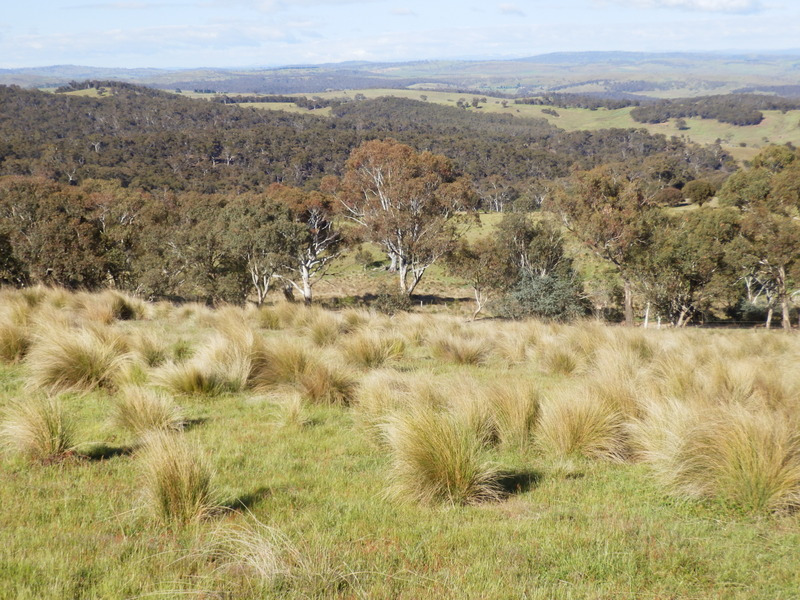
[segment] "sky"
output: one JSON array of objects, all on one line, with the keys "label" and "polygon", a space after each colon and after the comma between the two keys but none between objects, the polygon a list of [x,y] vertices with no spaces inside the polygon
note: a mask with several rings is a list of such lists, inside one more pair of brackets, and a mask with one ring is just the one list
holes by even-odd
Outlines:
[{"label": "sky", "polygon": [[504,59],[567,51],[776,51],[800,48],[800,0],[525,0],[496,2],[489,0],[99,0],[5,0],[0,16],[0,69],[70,64],[100,67],[145,68],[250,68],[365,60],[383,62],[447,59]]}]

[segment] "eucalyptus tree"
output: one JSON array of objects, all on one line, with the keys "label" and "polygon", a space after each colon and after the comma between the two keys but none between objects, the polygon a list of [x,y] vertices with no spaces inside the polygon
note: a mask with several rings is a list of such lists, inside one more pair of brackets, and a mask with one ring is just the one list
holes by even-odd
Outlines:
[{"label": "eucalyptus tree", "polygon": [[457,173],[451,161],[444,156],[427,152],[418,152],[411,147],[392,140],[372,140],[364,143],[352,152],[348,160],[338,195],[345,216],[359,225],[364,237],[382,247],[396,267],[401,293],[410,296],[429,267],[449,252],[464,230],[462,216],[474,210],[476,200],[470,184]]}]

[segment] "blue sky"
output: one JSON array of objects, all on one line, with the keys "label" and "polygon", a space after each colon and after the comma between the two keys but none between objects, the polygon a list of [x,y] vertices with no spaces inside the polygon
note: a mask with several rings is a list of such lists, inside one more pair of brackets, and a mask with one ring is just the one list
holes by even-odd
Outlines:
[{"label": "blue sky", "polygon": [[391,61],[457,58],[514,58],[559,51],[590,51],[613,50],[638,51],[779,50],[800,48],[800,0],[537,0],[496,2],[492,0],[98,0],[45,1],[5,0],[0,16],[0,69],[61,64],[134,68],[251,67],[358,60]]}]

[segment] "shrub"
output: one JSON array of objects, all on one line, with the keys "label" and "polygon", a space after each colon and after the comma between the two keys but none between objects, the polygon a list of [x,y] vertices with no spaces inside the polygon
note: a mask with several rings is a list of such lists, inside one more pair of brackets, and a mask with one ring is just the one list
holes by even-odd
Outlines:
[{"label": "shrub", "polygon": [[586,306],[581,297],[581,292],[579,284],[575,278],[566,276],[548,275],[543,276],[524,274],[519,281],[498,304],[494,309],[499,315],[515,319],[521,319],[534,317],[546,320],[559,321],[567,321],[575,319],[586,314]]},{"label": "shrub", "polygon": [[484,451],[489,432],[477,433],[454,413],[442,413],[428,407],[416,405],[391,417],[386,429],[392,459],[390,493],[396,497],[427,503],[443,502],[457,504],[467,504],[496,499],[501,495],[498,470],[486,460]]},{"label": "shrub", "polygon": [[212,482],[213,475],[210,467],[197,449],[187,442],[182,434],[159,431],[149,433],[144,439],[144,444],[140,459],[146,505],[153,517],[166,524],[175,525],[182,525],[208,517],[218,509]]},{"label": "shrub", "polygon": [[127,386],[121,390],[116,400],[112,414],[112,424],[134,435],[137,439],[142,437],[150,431],[177,431],[182,429],[185,422],[181,409],[176,406],[171,398],[162,392],[148,388],[137,386]]},{"label": "shrub", "polygon": [[394,315],[401,312],[405,312],[410,310],[412,306],[411,299],[408,295],[399,293],[390,292],[386,287],[382,287],[378,292],[371,304],[372,308],[381,313],[389,315]]},{"label": "shrub", "polygon": [[75,427],[72,419],[65,411],[60,399],[52,397],[38,397],[12,403],[6,412],[4,421],[0,429],[0,437],[4,446],[35,461],[51,461],[64,456],[73,449],[75,441]]}]

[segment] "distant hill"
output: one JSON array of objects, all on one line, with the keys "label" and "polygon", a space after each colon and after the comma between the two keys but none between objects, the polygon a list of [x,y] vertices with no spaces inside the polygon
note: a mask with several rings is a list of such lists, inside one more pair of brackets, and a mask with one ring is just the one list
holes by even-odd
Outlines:
[{"label": "distant hill", "polygon": [[628,97],[632,94],[658,98],[691,97],[745,90],[752,93],[795,94],[800,76],[800,50],[781,53],[664,53],[596,52],[555,53],[510,60],[460,61],[440,60],[393,63],[355,62],[256,69],[112,69],[67,65],[19,69],[0,69],[0,84],[12,84],[24,87],[56,87],[75,80],[97,79],[126,81],[162,89],[205,90],[226,93],[319,93],[331,90],[374,88],[450,90],[473,90],[488,94],[503,94],[517,96],[556,91],[570,93],[601,94],[607,97]]}]

